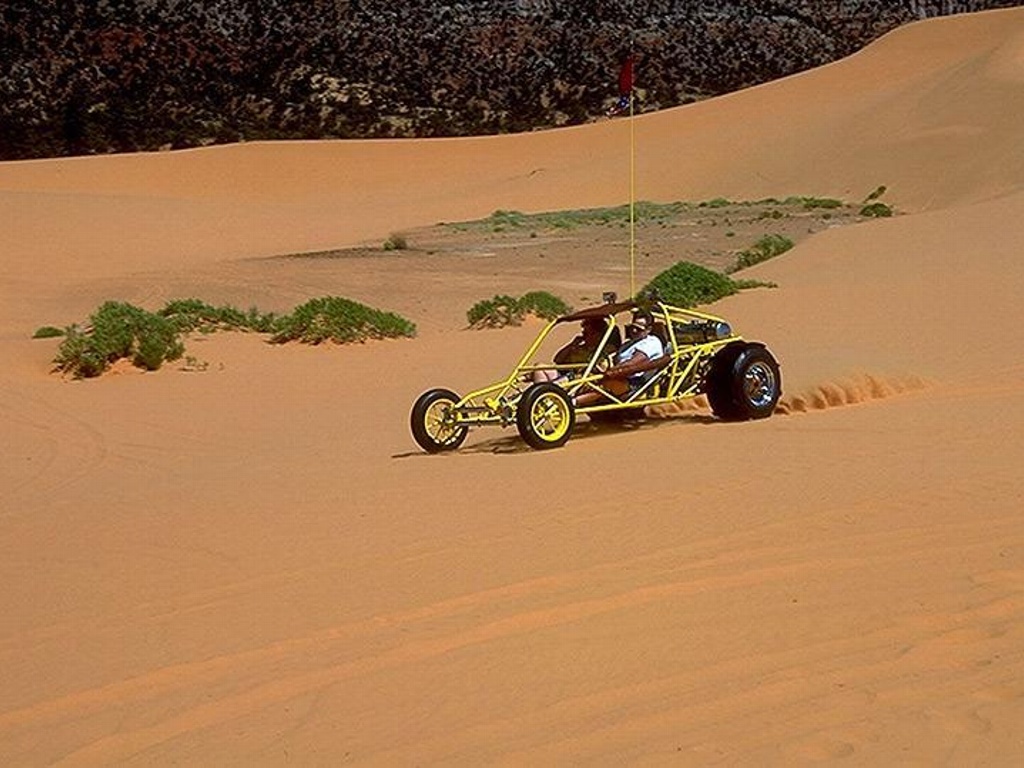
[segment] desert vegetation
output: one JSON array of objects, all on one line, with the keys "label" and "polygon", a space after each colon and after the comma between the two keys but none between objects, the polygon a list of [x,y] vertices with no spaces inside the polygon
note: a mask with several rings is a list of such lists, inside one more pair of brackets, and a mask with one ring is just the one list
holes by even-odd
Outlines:
[{"label": "desert vegetation", "polygon": [[663,223],[672,219],[691,206],[684,202],[657,203],[648,201],[638,201],[631,207],[627,204],[616,206],[529,213],[512,210],[497,210],[485,219],[448,224],[450,228],[460,232],[487,231],[498,233],[511,231],[532,232],[543,230],[572,230],[588,226],[602,226],[625,227],[631,219],[640,224]]},{"label": "desert vegetation", "polygon": [[860,215],[867,218],[881,218],[890,217],[894,214],[891,207],[885,203],[877,201],[866,204],[860,209]]},{"label": "desert vegetation", "polygon": [[[76,378],[91,378],[101,375],[120,359],[128,359],[134,366],[150,371],[159,369],[163,364],[181,358],[185,351],[184,336],[190,333],[211,333],[217,331],[248,331],[271,334],[269,340],[275,343],[294,341],[315,344],[331,341],[340,344],[415,335],[416,325],[395,314],[378,310],[345,298],[330,296],[308,301],[283,317],[263,313],[254,308],[244,312],[228,305],[217,307],[197,299],[172,300],[155,313],[125,302],[107,301],[95,311],[84,326],[74,324],[62,329],[46,325],[36,331],[32,338],[63,337],[54,360],[55,370]],[[189,370],[206,369],[189,355]]]},{"label": "desert vegetation", "polygon": [[165,362],[179,359],[185,351],[176,326],[165,317],[124,302],[107,301],[90,316],[88,325],[84,330],[76,325],[67,327],[54,363],[57,370],[81,379],[99,376],[115,362],[124,358],[129,359],[136,367],[155,371]]},{"label": "desert vegetation", "polygon": [[766,234],[750,247],[740,252],[737,258],[736,263],[729,271],[735,272],[775,257],[791,249],[794,245],[793,241],[784,235],[776,234]]},{"label": "desert vegetation", "polygon": [[724,274],[687,261],[681,261],[655,276],[640,292],[640,296],[652,296],[672,305],[684,308],[709,304],[736,293],[741,290],[758,287],[774,287],[769,283],[749,280],[737,281]]},{"label": "desert vegetation", "polygon": [[220,330],[251,331],[269,333],[275,329],[278,319],[273,313],[265,314],[253,306],[246,312],[229,305],[214,306],[198,299],[171,300],[157,313],[161,316],[169,319],[177,331],[185,333],[194,332],[207,333]]},{"label": "desert vegetation", "polygon": [[482,300],[473,305],[467,312],[467,321],[471,328],[479,329],[521,325],[529,314],[545,320],[550,320],[571,311],[571,307],[558,297],[544,291],[534,291],[517,298],[507,295],[496,295],[489,299]]},{"label": "desert vegetation", "polygon": [[271,341],[277,343],[292,341],[315,344],[331,341],[342,344],[373,339],[412,337],[416,332],[416,325],[395,313],[378,310],[342,297],[329,296],[310,300],[276,322]]}]

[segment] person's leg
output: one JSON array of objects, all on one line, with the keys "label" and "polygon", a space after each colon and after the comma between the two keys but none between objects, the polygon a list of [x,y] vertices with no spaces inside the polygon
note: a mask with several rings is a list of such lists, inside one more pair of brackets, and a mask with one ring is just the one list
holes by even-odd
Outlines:
[{"label": "person's leg", "polygon": [[532,379],[534,383],[553,382],[557,380],[560,375],[557,371],[550,369],[546,370],[540,370],[534,371]]},{"label": "person's leg", "polygon": [[[617,397],[621,397],[629,392],[629,385],[627,381],[623,379],[610,379],[601,383],[602,388]],[[591,390],[580,394],[575,399],[575,405],[578,407],[584,407],[597,404],[605,399],[605,395],[599,391]]]}]

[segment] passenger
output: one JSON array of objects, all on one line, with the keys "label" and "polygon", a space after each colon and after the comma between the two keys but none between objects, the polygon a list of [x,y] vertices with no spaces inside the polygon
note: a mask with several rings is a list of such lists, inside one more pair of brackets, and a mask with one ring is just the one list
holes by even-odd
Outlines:
[{"label": "passenger", "polygon": [[[636,311],[628,330],[628,339],[615,354],[613,366],[606,371],[600,383],[604,389],[617,397],[621,397],[638,388],[647,380],[647,372],[658,366],[653,363],[666,355],[661,338],[651,333],[653,318],[648,311]],[[590,391],[582,394],[577,398],[576,405],[581,406],[593,405],[604,397],[600,392]]]},{"label": "passenger", "polygon": [[[592,317],[581,320],[581,332],[567,344],[555,353],[553,360],[556,365],[583,365],[591,360],[607,329],[607,321],[601,317]],[[562,382],[578,371],[561,371],[552,369],[534,371],[532,379],[536,382]],[[615,350],[614,340],[610,337],[605,346],[602,357],[610,356]],[[612,336],[618,336],[616,331]]]}]

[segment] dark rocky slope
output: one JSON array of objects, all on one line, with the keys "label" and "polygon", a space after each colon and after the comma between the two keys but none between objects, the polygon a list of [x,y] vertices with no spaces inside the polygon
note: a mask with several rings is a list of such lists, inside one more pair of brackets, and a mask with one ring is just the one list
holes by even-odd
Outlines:
[{"label": "dark rocky slope", "polygon": [[6,0],[0,12],[0,159],[177,148],[251,139],[467,135],[530,130],[598,119],[615,100],[619,63],[632,46],[637,60],[638,109],[655,110],[761,83],[846,56],[897,25],[932,16],[1020,5],[1003,1],[772,0],[679,2],[663,0],[479,0],[472,2],[365,0]]}]

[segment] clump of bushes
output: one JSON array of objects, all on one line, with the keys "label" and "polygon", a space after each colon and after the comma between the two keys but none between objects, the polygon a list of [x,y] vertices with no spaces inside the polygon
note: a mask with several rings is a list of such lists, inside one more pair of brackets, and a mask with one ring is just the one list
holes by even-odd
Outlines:
[{"label": "clump of bushes", "polygon": [[415,336],[416,328],[414,324],[394,313],[381,311],[342,297],[329,296],[311,300],[298,307],[289,315],[278,319],[271,341],[277,343],[296,341],[313,344],[329,341],[344,343],[375,339]]},{"label": "clump of bushes", "polygon": [[128,358],[135,366],[148,370],[157,370],[164,363],[181,358],[185,350],[181,335],[193,332],[206,333],[223,330],[239,330],[273,334],[269,341],[281,343],[293,340],[315,344],[327,341],[345,343],[384,338],[415,335],[416,325],[395,314],[381,311],[341,297],[326,297],[306,302],[284,317],[261,313],[255,307],[245,312],[230,306],[216,307],[196,299],[173,300],[155,314],[127,303],[108,301],[92,314],[84,329],[74,324],[63,330],[47,325],[36,331],[34,338],[64,336],[54,360],[56,370],[82,379],[99,376],[118,360]]},{"label": "clump of bushes", "polygon": [[719,197],[716,198],[700,202],[697,207],[704,208],[720,208],[729,206],[735,204],[727,198]]},{"label": "clump of bushes", "polygon": [[891,217],[893,214],[892,208],[888,205],[880,201],[876,201],[863,206],[860,211],[861,217],[873,217],[878,218],[887,217]]},{"label": "clump of bushes", "polygon": [[550,320],[567,313],[571,311],[571,307],[558,297],[543,291],[534,291],[517,298],[507,295],[495,295],[493,298],[479,301],[467,311],[467,319],[471,328],[492,328],[521,325],[527,315],[531,314],[545,320]]},{"label": "clump of bushes", "polygon": [[43,326],[36,330],[32,337],[34,339],[54,338],[64,336],[67,330],[52,326]]},{"label": "clump of bushes", "polygon": [[525,314],[531,314],[545,320],[551,320],[571,311],[571,307],[561,299],[546,291],[534,291],[524,294],[518,301],[518,308]]},{"label": "clump of bushes", "polygon": [[521,324],[524,316],[519,310],[517,299],[511,296],[502,294],[489,299],[482,300],[473,305],[467,312],[467,319],[470,326],[476,328],[502,327]]},{"label": "clump of bushes", "polygon": [[493,212],[487,221],[490,225],[493,231],[499,232],[509,228],[521,228],[527,220],[527,216],[521,212],[513,210],[504,210],[500,209]]},{"label": "clump of bushes", "polygon": [[734,272],[754,265],[775,257],[791,249],[794,245],[793,241],[783,235],[775,234],[767,234],[762,237],[751,247],[739,253],[736,263],[730,271]]},{"label": "clump of bushes", "polygon": [[830,198],[821,198],[813,197],[807,197],[789,198],[786,202],[792,202],[801,204],[804,208],[809,210],[818,209],[831,209],[840,208],[843,204],[841,200]]},{"label": "clump of bushes", "polygon": [[409,248],[408,241],[405,235],[398,233],[392,233],[389,237],[383,244],[383,251],[407,250]]},{"label": "clump of bushes", "polygon": [[725,275],[690,262],[681,261],[656,276],[642,289],[641,294],[652,295],[669,304],[685,308],[701,304],[708,304],[735,293],[739,290],[735,282]]},{"label": "clump of bushes", "polygon": [[127,303],[108,301],[89,317],[89,325],[84,330],[75,325],[70,326],[66,331],[54,362],[57,370],[81,378],[99,376],[113,363],[122,358],[130,359],[135,366],[148,370],[157,370],[164,362],[179,359],[185,350],[173,323],[166,318]]},{"label": "clump of bushes", "polygon": [[887,191],[887,185],[880,185],[867,196],[863,202],[868,203],[880,199]]},{"label": "clump of bushes", "polygon": [[245,312],[229,305],[214,306],[195,298],[169,301],[157,314],[169,319],[180,332],[197,332],[208,333],[220,330],[245,330],[266,333],[274,331],[277,318],[273,313],[265,314],[254,307]]},{"label": "clump of bushes", "polygon": [[[482,229],[497,233],[525,229],[570,230],[587,225],[612,226],[623,226],[630,221],[631,211],[629,204],[620,206],[564,210],[535,213],[526,213],[514,210],[496,210],[486,219],[449,225],[460,231]],[[632,215],[637,223],[664,224],[677,216],[689,206],[682,202],[658,203],[640,200],[633,203]]]},{"label": "clump of bushes", "polygon": [[641,290],[639,295],[657,299],[676,306],[685,308],[700,305],[709,304],[743,290],[759,287],[777,287],[774,283],[752,280],[734,280],[726,275],[690,262],[681,261],[656,276]]},{"label": "clump of bushes", "polygon": [[873,218],[891,217],[893,214],[893,208],[879,199],[888,191],[886,185],[880,185],[864,199],[864,204],[860,210],[860,216],[864,217]]}]

